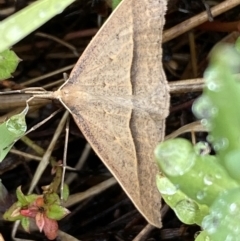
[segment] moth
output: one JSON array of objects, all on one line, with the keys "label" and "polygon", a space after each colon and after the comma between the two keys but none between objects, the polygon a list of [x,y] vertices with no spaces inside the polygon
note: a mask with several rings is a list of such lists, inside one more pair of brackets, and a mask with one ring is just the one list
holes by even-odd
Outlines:
[{"label": "moth", "polygon": [[169,110],[169,90],[162,64],[162,50],[161,45],[163,25],[165,21],[164,17],[166,9],[166,0],[123,0],[108,19],[90,43],[78,61],[65,84],[56,91],[52,93],[52,97],[58,99],[69,110],[78,126],[94,150],[116,179],[136,207],[149,223],[157,227],[161,227],[161,217],[160,213],[161,197],[156,187],[155,179],[158,171],[153,155],[153,151],[158,142],[163,141],[165,130],[165,120]]}]

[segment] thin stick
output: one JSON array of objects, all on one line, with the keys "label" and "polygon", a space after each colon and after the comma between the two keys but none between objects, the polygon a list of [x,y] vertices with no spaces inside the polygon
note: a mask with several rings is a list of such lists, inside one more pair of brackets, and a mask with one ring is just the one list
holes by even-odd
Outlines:
[{"label": "thin stick", "polygon": [[202,0],[202,2],[206,9],[208,16],[208,21],[210,22],[214,21],[211,11],[211,10],[209,6],[206,2],[206,0]]},{"label": "thin stick", "polygon": [[62,85],[65,81],[64,79],[61,79],[47,84],[45,85],[43,85],[44,90],[45,89],[48,89],[53,87]]},{"label": "thin stick", "polygon": [[43,156],[45,152],[45,150],[35,143],[29,138],[26,136],[22,136],[20,140],[23,142],[29,147],[33,150],[39,155]]},{"label": "thin stick", "polygon": [[84,192],[77,193],[69,196],[69,197],[67,201],[64,206],[67,207],[69,207],[84,200],[85,199],[96,195],[100,193],[110,187],[116,184],[117,184],[116,178],[112,177],[90,188]]},{"label": "thin stick", "polygon": [[46,168],[48,164],[54,147],[61,133],[67,119],[69,115],[69,112],[67,111],[66,110],[59,124],[49,145],[47,150],[44,155],[41,162],[39,164],[33,178],[29,189],[28,194],[32,193],[33,190],[36,185],[42,174]]},{"label": "thin stick", "polygon": [[[8,111],[8,112],[13,109],[20,108],[22,109],[22,107],[26,106],[26,100],[30,98],[32,96],[28,94],[17,94],[1,95],[0,93],[0,104],[1,102],[0,109],[2,111]],[[31,103],[30,109],[34,109],[33,110],[37,109],[44,105],[46,105],[49,103],[51,103],[51,101],[47,99],[40,99],[38,98],[34,100]],[[9,114],[9,116],[13,115],[14,114]],[[38,108],[36,108],[37,106]]]},{"label": "thin stick", "polygon": [[26,132],[25,135],[26,135],[35,130],[45,123],[58,113],[63,109],[59,109],[57,110],[50,115],[46,118],[37,124],[35,125]]},{"label": "thin stick", "polygon": [[196,50],[195,37],[193,31],[190,31],[188,34],[189,39],[189,43],[191,56],[191,63],[192,67],[193,77],[197,77],[198,72],[197,57]]},{"label": "thin stick", "polygon": [[48,34],[40,32],[37,32],[35,35],[42,37],[47,38],[59,43],[64,46],[68,48],[72,51],[73,51],[74,55],[78,57],[79,56],[79,52],[78,54],[76,47],[75,49],[75,46],[72,45],[63,40],[58,38],[55,36]]},{"label": "thin stick", "polygon": [[[205,11],[187,20],[182,22],[167,30],[163,32],[163,43],[175,38],[180,35],[207,21],[208,21],[208,15],[207,11]],[[211,8],[211,12],[214,17],[219,15],[235,7],[240,4],[240,0],[227,0]]]},{"label": "thin stick", "polygon": [[64,179],[66,170],[67,156],[68,141],[69,139],[69,118],[67,119],[66,128],[65,141],[64,148],[63,163],[63,167],[61,180],[60,195],[61,200],[63,200]]},{"label": "thin stick", "polygon": [[146,240],[146,239],[149,234],[155,227],[150,224],[147,224],[141,231],[133,240],[134,241],[139,241]]},{"label": "thin stick", "polygon": [[74,65],[70,65],[62,68],[55,71],[53,71],[47,74],[43,75],[40,76],[32,79],[21,84],[23,86],[28,86],[39,81],[44,79],[55,75],[61,73],[72,69],[75,65],[74,63]]},{"label": "thin stick", "polygon": [[40,157],[26,153],[15,149],[11,149],[10,152],[10,153],[24,157],[24,158],[33,160],[40,161],[42,160],[42,157]]},{"label": "thin stick", "polygon": [[170,134],[166,136],[165,136],[164,140],[172,139],[175,138],[180,135],[187,132],[193,132],[191,131],[198,132],[205,132],[209,131],[201,124],[201,121],[196,121],[194,122],[193,122],[189,124],[187,124],[181,127],[175,131]]},{"label": "thin stick", "polygon": [[203,89],[204,85],[204,79],[202,78],[198,78],[194,79],[188,79],[184,80],[174,81],[169,82],[170,92],[172,94],[180,93],[193,92],[201,91]]}]

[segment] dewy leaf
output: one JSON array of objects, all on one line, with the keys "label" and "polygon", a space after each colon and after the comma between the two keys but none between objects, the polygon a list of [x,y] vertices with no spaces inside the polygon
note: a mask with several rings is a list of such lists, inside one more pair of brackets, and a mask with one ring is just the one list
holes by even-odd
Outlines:
[{"label": "dewy leaf", "polygon": [[6,121],[0,125],[0,134],[1,132],[0,139],[0,162],[3,160],[8,153],[15,142],[23,136],[27,129],[26,123],[25,121],[25,117],[29,109],[28,104],[25,109],[19,114],[15,115],[11,117]]},{"label": "dewy leaf", "polygon": [[240,109],[238,105],[240,102],[240,85],[236,78],[233,74],[240,68],[240,55],[232,45],[217,45],[211,55],[210,65],[205,72],[204,77],[206,80],[206,86],[204,89],[203,95],[194,103],[193,110],[196,116],[201,119],[203,124],[206,125],[211,133],[208,137],[208,141],[210,141],[217,154],[217,158],[219,159],[219,163],[223,165],[231,176],[240,182],[240,164],[239,160],[240,156],[239,128],[240,124]]},{"label": "dewy leaf", "polygon": [[1,53],[0,54],[0,80],[3,80],[12,77],[11,74],[12,73],[15,71],[20,60],[16,54],[11,50],[6,50]]},{"label": "dewy leaf", "polygon": [[40,0],[33,3],[21,10],[0,22],[0,37],[1,35],[0,44],[0,52],[1,52],[9,48],[16,43],[35,30],[45,23],[50,19],[56,15],[62,12],[67,6],[71,4],[75,0],[65,0],[61,1],[57,0]]},{"label": "dewy leaf", "polygon": [[218,162],[215,156],[207,155],[197,155],[193,147],[189,141],[181,138],[172,139],[159,144],[155,150],[155,155],[157,159],[157,163],[162,172],[168,177],[170,181],[189,197],[199,203],[210,206],[220,193],[226,190],[238,187],[238,183],[230,177],[224,168]]},{"label": "dewy leaf", "polygon": [[212,241],[229,240],[234,241],[238,241],[240,236],[240,188],[236,188],[238,189],[233,189],[220,195],[213,204],[210,209],[210,214],[203,219],[202,225],[203,229],[207,232]]}]

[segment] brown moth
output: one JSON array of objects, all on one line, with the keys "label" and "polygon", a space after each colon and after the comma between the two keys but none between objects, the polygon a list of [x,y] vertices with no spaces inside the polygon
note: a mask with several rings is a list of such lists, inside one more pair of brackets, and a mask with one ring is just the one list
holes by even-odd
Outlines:
[{"label": "brown moth", "polygon": [[162,65],[162,51],[161,47],[162,33],[166,8],[166,0],[123,0],[111,16],[90,43],[78,61],[66,83],[57,91],[53,93],[54,97],[60,100],[72,115],[76,123],[92,147],[114,176],[137,208],[149,223],[157,227],[161,227],[161,218],[160,214],[161,198],[156,186],[155,180],[158,170],[153,155],[153,151],[158,142],[163,140],[165,128],[165,119],[168,114],[169,104],[169,91]]}]

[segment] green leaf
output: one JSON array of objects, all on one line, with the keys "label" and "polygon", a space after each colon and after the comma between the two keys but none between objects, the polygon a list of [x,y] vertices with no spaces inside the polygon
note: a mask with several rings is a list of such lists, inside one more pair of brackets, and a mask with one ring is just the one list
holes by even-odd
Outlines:
[{"label": "green leaf", "polygon": [[25,121],[25,117],[29,109],[28,104],[25,109],[19,114],[15,115],[11,117],[6,121],[4,123],[0,124],[0,134],[1,132],[0,139],[0,162],[3,160],[10,150],[17,140],[18,140],[23,136],[27,129],[26,123]]},{"label": "green leaf", "polygon": [[40,197],[42,195],[33,194],[29,194],[31,195],[26,195],[25,198],[28,204],[29,204],[33,203],[36,199]]},{"label": "green leaf", "polygon": [[[202,221],[201,225],[204,230],[195,240],[200,241],[206,240],[215,241],[225,240],[238,241],[240,234],[240,189],[239,185],[240,181],[240,143],[239,139],[240,115],[240,109],[238,105],[240,102],[240,85],[234,73],[239,72],[240,62],[240,55],[233,46],[219,45],[213,51],[211,57],[210,65],[205,73],[206,85],[202,95],[195,103],[193,107],[196,116],[202,120],[202,124],[209,130],[208,140],[212,145],[216,153],[215,156],[208,155],[208,148],[201,144],[194,148],[187,140],[181,139],[169,140],[161,144],[156,148],[155,153],[158,165],[161,170],[172,183],[172,187],[167,186],[163,188],[164,184],[160,185],[160,189],[173,191],[174,187],[180,188],[173,194],[163,194],[163,197],[170,205],[184,222],[191,222],[195,219],[198,224]],[[180,212],[176,210],[176,206],[173,205],[177,198],[182,198],[179,194],[179,190],[191,199],[188,206],[186,198],[181,200]],[[197,206],[192,205],[192,200],[197,203],[203,204],[195,218],[193,213],[197,213]],[[192,216],[188,216],[189,214],[188,209],[192,212]],[[240,53],[239,42],[237,48]]]},{"label": "green leaf", "polygon": [[21,190],[21,186],[19,187],[18,187],[16,191],[16,195],[18,200],[21,204],[23,207],[33,203],[40,195],[34,194],[26,195],[25,196]]},{"label": "green leaf", "polygon": [[21,220],[22,216],[20,214],[20,212],[19,212],[22,206],[20,202],[16,202],[4,213],[3,218],[8,221],[12,221]]},{"label": "green leaf", "polygon": [[64,183],[63,188],[63,200],[66,201],[67,201],[67,200],[69,196],[69,192],[70,194],[69,190],[69,186],[68,185]]},{"label": "green leaf", "polygon": [[3,80],[12,77],[11,74],[12,73],[15,71],[20,60],[17,56],[13,51],[7,49],[1,53],[0,54],[0,80]]},{"label": "green leaf", "polygon": [[199,209],[197,213],[196,211],[195,219],[195,223],[199,225],[200,227],[205,216],[209,214],[209,207],[207,205],[199,204],[198,203]]},{"label": "green leaf", "polygon": [[23,194],[21,190],[21,186],[19,186],[16,191],[16,195],[18,200],[21,204],[23,206],[27,206],[29,204],[26,199],[25,195]]},{"label": "green leaf", "polygon": [[0,37],[1,35],[0,44],[0,52],[10,48],[13,45],[19,41],[38,28],[49,20],[56,15],[62,12],[67,6],[71,4],[75,0],[65,0],[61,1],[57,0],[38,0],[21,10],[0,22]]},{"label": "green leaf", "polygon": [[55,204],[48,206],[48,209],[46,211],[46,216],[51,219],[57,220],[61,220],[63,218],[68,214],[70,213],[69,210],[57,204]]},{"label": "green leaf", "polygon": [[30,232],[29,228],[30,226],[30,222],[29,218],[25,217],[24,216],[21,220],[21,224],[24,230],[29,233]]},{"label": "green leaf", "polygon": [[49,193],[45,195],[44,198],[46,204],[49,205],[56,204],[60,205],[61,203],[60,199],[58,195],[59,194],[54,193],[50,193],[49,195]]}]

